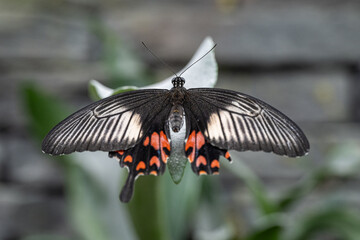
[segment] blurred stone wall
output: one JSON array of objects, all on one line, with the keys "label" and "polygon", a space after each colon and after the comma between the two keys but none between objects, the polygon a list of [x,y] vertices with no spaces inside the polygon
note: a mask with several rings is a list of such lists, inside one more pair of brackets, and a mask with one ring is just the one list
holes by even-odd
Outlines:
[{"label": "blurred stone wall", "polygon": [[[312,148],[309,157],[316,166],[326,160],[327,151],[335,144],[343,142],[357,142],[360,138],[360,70],[360,2],[356,0],[321,0],[305,1],[295,0],[179,1],[122,1],[70,0],[66,1],[26,0],[1,0],[0,5],[0,209],[0,239],[17,239],[28,234],[42,232],[58,233],[73,236],[68,221],[64,199],[62,173],[49,159],[42,155],[39,146],[34,143],[26,128],[26,116],[21,105],[20,88],[24,81],[33,81],[56,96],[80,106],[90,102],[87,96],[87,82],[91,79],[97,79],[106,83],[104,67],[100,60],[104,50],[98,38],[91,30],[92,23],[100,22],[131,47],[163,76],[162,68],[141,46],[140,42],[144,41],[165,61],[180,69],[206,36],[212,36],[217,43],[216,54],[219,65],[219,87],[237,90],[260,98],[280,109],[298,123],[309,137]],[[300,178],[304,172],[295,166],[301,159],[289,160],[269,154],[255,153],[233,153],[248,164],[267,182],[268,188],[275,192]],[[344,195],[356,196],[349,200],[359,205],[360,194],[353,191],[358,181],[354,180],[344,191]],[[233,197],[250,205],[245,189]],[[231,176],[224,174],[223,181],[242,188],[242,184],[232,182]]]}]

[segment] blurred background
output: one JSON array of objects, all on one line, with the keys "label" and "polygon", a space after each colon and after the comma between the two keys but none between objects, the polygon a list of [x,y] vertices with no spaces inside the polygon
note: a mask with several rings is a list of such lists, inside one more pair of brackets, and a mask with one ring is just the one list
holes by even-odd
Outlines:
[{"label": "blurred background", "polygon": [[[0,240],[25,239],[274,239],[355,239],[360,239],[360,17],[360,2],[356,0],[242,0],[190,1],[40,0],[0,0]],[[92,101],[88,93],[88,80],[95,79],[110,87],[119,87],[125,85],[145,86],[168,77],[170,73],[140,45],[142,40],[166,62],[176,69],[183,67],[206,36],[211,36],[218,45],[215,51],[219,69],[218,87],[232,89],[258,97],[279,109],[299,124],[308,137],[311,145],[310,154],[304,158],[290,159],[270,154],[246,152],[242,153],[232,152],[233,166],[223,160],[220,177],[197,177],[187,170],[181,184],[175,185],[166,174],[163,178],[143,177],[137,181],[135,198],[128,205],[118,202],[118,194],[127,172],[105,153],[84,153],[55,158],[48,157],[41,153],[41,139],[48,130],[68,114]]]}]

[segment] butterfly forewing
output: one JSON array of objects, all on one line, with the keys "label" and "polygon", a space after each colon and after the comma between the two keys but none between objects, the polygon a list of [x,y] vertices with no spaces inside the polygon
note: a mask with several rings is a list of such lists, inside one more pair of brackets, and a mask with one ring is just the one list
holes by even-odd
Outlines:
[{"label": "butterfly forewing", "polygon": [[244,151],[248,150],[257,151],[273,152],[280,155],[286,155],[292,157],[301,156],[307,153],[309,148],[309,143],[302,131],[296,124],[283,114],[274,108],[260,100],[247,95],[229,90],[219,89],[196,88],[188,90],[185,98],[184,105],[186,115],[198,116],[196,124],[210,144],[221,149]]},{"label": "butterfly forewing", "polygon": [[54,155],[67,154],[77,151],[79,152],[87,150],[92,151],[100,150],[105,151],[111,151],[124,150],[135,146],[143,137],[151,127],[153,119],[161,112],[170,111],[170,105],[169,101],[168,90],[154,89],[150,89],[123,93],[106,98],[96,102],[84,108],[73,114],[61,122],[50,131],[43,141],[42,150],[46,153]]}]

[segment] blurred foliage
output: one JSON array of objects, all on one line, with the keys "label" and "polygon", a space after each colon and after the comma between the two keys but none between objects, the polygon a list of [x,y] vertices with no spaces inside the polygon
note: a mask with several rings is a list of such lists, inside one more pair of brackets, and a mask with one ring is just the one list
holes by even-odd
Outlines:
[{"label": "blurred foliage", "polygon": [[[137,181],[134,197],[129,204],[117,203],[123,207],[126,206],[128,215],[114,208],[115,214],[123,214],[126,222],[134,227],[122,229],[121,235],[116,236],[109,234],[118,232],[112,229],[126,224],[121,222],[111,225],[105,219],[109,216],[103,212],[106,207],[111,210],[108,199],[117,197],[107,192],[87,170],[73,161],[72,155],[53,158],[64,170],[66,180],[65,185],[71,219],[79,239],[90,240],[129,239],[236,239],[259,240],[290,240],[313,239],[318,234],[325,233],[338,237],[335,239],[356,240],[360,239],[360,211],[352,209],[339,199],[335,204],[331,197],[324,199],[319,206],[315,205],[294,213],[294,208],[313,191],[329,180],[351,178],[360,171],[360,158],[359,147],[346,144],[337,146],[328,154],[329,161],[322,166],[314,169],[295,185],[275,198],[270,197],[262,181],[239,159],[234,159],[233,165],[224,164],[233,174],[235,179],[237,178],[245,183],[254,201],[258,216],[257,221],[248,223],[246,233],[240,230],[245,226],[239,226],[237,222],[244,222],[243,216],[233,216],[229,203],[225,197],[219,183],[219,178],[215,176],[196,177],[187,164],[183,180],[176,186],[167,171],[162,177],[143,177]],[[27,111],[30,128],[39,141],[51,128],[70,113],[68,106],[37,87],[29,84],[23,87],[23,101]],[[145,71],[142,64],[122,45],[117,45],[119,41],[110,34],[99,30],[99,35],[103,40],[106,61],[109,71],[109,78],[114,79],[118,85],[128,84],[127,78],[131,75],[131,84],[135,78],[141,86]],[[130,60],[137,70],[133,72],[126,72],[127,68],[119,65],[125,59]],[[39,236],[26,237],[26,240],[39,239],[64,239],[59,236]],[[136,236],[132,236],[134,228]],[[96,96],[96,91],[92,90]]]},{"label": "blurred foliage", "polygon": [[91,30],[100,42],[102,51],[101,56],[102,61],[107,75],[107,79],[109,86],[115,88],[119,86],[129,85],[142,86],[152,83],[154,79],[151,72],[147,71],[145,66],[130,49],[129,44],[125,44],[122,40],[118,38],[116,34],[103,26],[101,22],[97,21],[93,21],[90,25]]}]

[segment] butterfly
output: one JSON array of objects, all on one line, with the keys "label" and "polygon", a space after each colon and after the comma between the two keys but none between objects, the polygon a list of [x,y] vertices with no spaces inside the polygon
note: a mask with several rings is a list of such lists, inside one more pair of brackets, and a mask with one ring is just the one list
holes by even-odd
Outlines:
[{"label": "butterfly", "polygon": [[291,157],[305,156],[309,149],[309,143],[303,132],[293,121],[270,105],[254,97],[231,90],[211,88],[198,88],[188,89],[184,88],[185,78],[177,76],[172,79],[173,88],[169,90],[165,89],[145,89],[122,93],[108,97],[93,103],[72,114],[53,128],[44,139],[42,145],[43,152],[53,155],[69,154],[73,152],[92,151],[104,151],[109,152],[109,156],[118,158],[121,167],[127,167],[129,171],[128,177],[120,195],[120,201],[129,202],[133,194],[135,179],[141,175],[160,175],[164,173],[166,164],[171,151],[170,136],[170,129],[177,133],[186,121],[186,139],[184,143],[184,153],[190,162],[192,171],[197,175],[210,174],[218,174],[220,167],[219,157],[223,155],[226,159],[231,160],[228,150],[247,151],[245,150],[270,152]]},{"label": "butterfly", "polygon": [[172,149],[170,131],[179,132],[185,123],[186,127],[183,153],[190,162],[192,171],[198,175],[214,175],[219,174],[220,166],[220,155],[231,161],[229,150],[245,151],[249,150],[269,152],[290,157],[297,157],[305,155],[309,150],[309,143],[304,133],[295,123],[277,109],[254,97],[231,90],[211,88],[184,88],[185,80],[181,75],[216,47],[215,46],[188,67],[179,75],[175,74],[171,89],[143,89],[125,92],[102,99],[87,106],[74,113],[55,126],[44,139],[42,145],[42,152],[52,155],[59,155],[85,151],[104,151],[109,152],[109,157],[118,158],[120,166],[128,168],[129,173],[125,184],[120,194],[120,201],[129,202],[132,197],[136,178],[142,175],[163,175],[166,165]]}]

